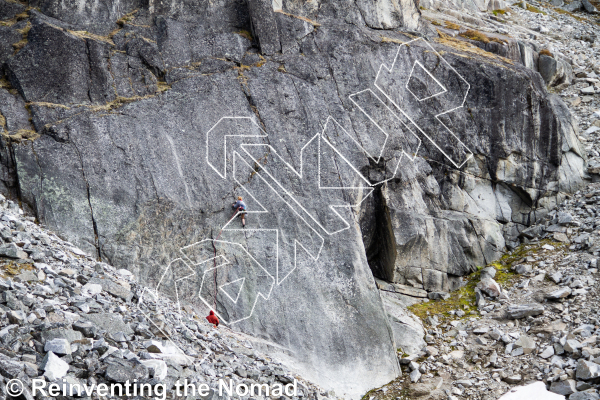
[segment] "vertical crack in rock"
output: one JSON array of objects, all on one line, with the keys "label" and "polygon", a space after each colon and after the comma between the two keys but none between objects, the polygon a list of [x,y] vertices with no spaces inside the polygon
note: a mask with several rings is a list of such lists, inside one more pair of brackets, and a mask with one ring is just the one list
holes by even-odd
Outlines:
[{"label": "vertical crack in rock", "polygon": [[92,67],[93,63],[91,57],[89,45],[88,40],[84,40],[85,46],[85,50],[88,63],[89,86],[88,87],[87,93],[90,103],[90,104],[94,104],[91,91],[92,91],[92,87],[91,83],[95,81],[94,80],[92,72]]},{"label": "vertical crack in rock", "polygon": [[83,160],[81,153],[75,143],[71,142],[74,148],[77,153],[80,160],[82,176],[85,182],[86,186],[87,198],[90,210],[90,212],[94,234],[94,241],[95,239],[94,245],[97,251],[97,257],[99,261],[102,261],[101,253],[100,248],[99,241],[99,237],[96,220],[95,220],[93,208],[91,200],[91,195],[89,183],[86,176],[85,171]]},{"label": "vertical crack in rock", "polygon": [[[16,167],[16,159],[13,148],[10,141],[6,141],[8,142],[10,156],[11,156],[13,165],[15,165],[14,172],[16,179],[17,184],[16,187],[17,188],[16,193],[20,204],[23,204],[22,199],[22,192],[20,186],[21,179],[20,181],[18,174],[18,170]],[[35,149],[33,140],[30,142],[31,150],[34,157],[37,165],[40,172],[40,185],[39,194],[43,193],[44,181],[44,176],[41,164],[40,165],[39,157]],[[43,201],[40,208],[38,205],[38,199],[34,195],[33,199],[33,203],[31,206],[36,213],[38,220],[42,220],[41,219],[38,212],[43,209]],[[40,199],[42,198],[40,195]]]},{"label": "vertical crack in rock", "polygon": [[367,259],[374,277],[388,281],[393,281],[395,265],[397,254],[396,242],[389,210],[385,199],[382,193],[382,185],[376,186],[365,211],[361,217],[360,223]]}]

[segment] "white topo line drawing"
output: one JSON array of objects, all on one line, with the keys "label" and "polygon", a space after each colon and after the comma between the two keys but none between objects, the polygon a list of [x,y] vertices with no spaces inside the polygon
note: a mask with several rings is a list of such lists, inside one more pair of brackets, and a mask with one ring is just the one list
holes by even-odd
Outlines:
[{"label": "white topo line drawing", "polygon": [[[374,187],[395,177],[404,155],[412,162],[421,146],[421,141],[413,128],[426,138],[457,168],[461,168],[474,155],[449,127],[443,123],[440,117],[464,107],[470,84],[425,40],[419,38],[400,45],[390,66],[380,65],[373,84],[379,93],[393,105],[393,110],[370,88],[349,95],[349,100],[375,127],[384,137],[383,143],[377,152],[369,151],[332,116],[328,117],[321,132],[309,139],[300,151],[300,166],[297,170],[279,154],[272,145],[260,143],[241,143],[239,147],[258,169],[256,176],[291,208],[294,215],[299,219],[322,241],[316,254],[305,247],[300,240],[294,240],[293,268],[280,276],[280,229],[267,228],[259,229],[234,229],[229,227],[234,218],[230,219],[220,231],[274,232],[276,249],[276,272],[274,276],[252,256],[251,252],[239,243],[207,239],[184,247],[180,250],[184,257],[173,261],[167,266],[156,289],[158,291],[164,278],[174,262],[179,261],[187,265],[190,273],[174,280],[176,302],[179,308],[179,295],[177,284],[195,277],[202,270],[202,282],[197,295],[202,302],[214,311],[227,324],[231,325],[249,318],[253,315],[259,297],[268,300],[274,287],[283,283],[296,268],[296,251],[299,245],[314,261],[318,260],[324,242],[323,235],[335,235],[350,228],[350,223],[335,209],[359,207],[372,194]],[[381,86],[380,79],[383,73],[391,74],[397,66],[397,61],[401,51],[417,41],[422,41],[454,75],[466,85],[466,90],[460,103],[433,116],[462,149],[466,155],[464,160],[455,160],[443,150],[409,114],[402,109],[391,93]],[[216,311],[203,293],[209,285],[209,274],[232,264],[226,257],[219,255],[198,262],[193,260],[185,253],[185,249],[207,242],[215,244],[234,246],[256,265],[258,270],[272,283],[267,293],[257,292],[249,310],[240,313],[241,317],[231,320]],[[324,225],[282,181],[252,154],[252,148],[263,147],[268,149],[270,155],[301,181],[309,178],[304,170],[304,157],[308,148],[316,144],[318,154],[317,181],[318,190],[358,190],[362,194],[356,204],[327,204],[328,208],[336,215],[344,226],[334,230]],[[389,139],[393,134],[402,135],[410,133],[414,136],[416,147],[412,152],[404,148],[391,169],[391,176],[377,182],[370,181],[327,137],[326,132],[331,128],[341,130],[369,158],[378,163],[384,158]],[[227,168],[227,142],[229,138],[246,138],[263,139],[269,137],[252,116],[224,116],[206,132],[206,163],[223,179],[228,179]],[[420,103],[424,102],[449,93],[448,87],[431,73],[420,61],[415,61],[403,87]],[[356,173],[361,185],[333,187],[321,184],[321,154],[322,146],[327,146]],[[357,97],[365,94],[371,96],[385,112],[402,125],[406,132],[389,132],[357,101]],[[249,277],[236,275],[235,279],[213,287],[214,293],[222,293],[229,302],[236,306],[249,286]],[[421,98],[411,90],[409,83],[416,71],[424,71],[427,78],[434,82],[436,89],[433,94]],[[237,159],[246,165],[252,167],[237,151],[233,150],[233,180],[262,210],[245,211],[249,213],[261,214],[269,212],[235,176]],[[219,135],[220,125],[226,123],[246,124],[251,127],[245,132],[226,132],[222,137],[222,145],[212,146]],[[411,124],[405,123],[398,113],[404,116]],[[217,149],[217,154],[211,154],[211,149]],[[217,159],[223,155],[223,164]]]}]

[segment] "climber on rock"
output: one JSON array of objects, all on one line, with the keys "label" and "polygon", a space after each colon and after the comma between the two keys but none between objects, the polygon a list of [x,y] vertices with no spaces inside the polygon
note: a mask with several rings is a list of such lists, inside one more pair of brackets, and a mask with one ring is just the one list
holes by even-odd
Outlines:
[{"label": "climber on rock", "polygon": [[246,205],[243,201],[243,199],[240,195],[237,200],[232,206],[233,210],[234,208],[240,217],[241,217],[242,227],[245,227],[245,223]]},{"label": "climber on rock", "polygon": [[213,324],[213,328],[214,328],[218,327],[219,323],[219,319],[218,318],[215,314],[214,311],[211,310],[209,314],[206,318],[210,324]]}]

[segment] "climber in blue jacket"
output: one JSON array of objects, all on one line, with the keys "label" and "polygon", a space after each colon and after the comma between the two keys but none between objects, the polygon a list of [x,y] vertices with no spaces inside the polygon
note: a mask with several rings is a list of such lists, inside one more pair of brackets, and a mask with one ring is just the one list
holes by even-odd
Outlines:
[{"label": "climber in blue jacket", "polygon": [[238,216],[241,216],[242,226],[243,227],[245,227],[245,223],[246,205],[243,201],[243,197],[239,196],[237,201],[232,205],[232,208],[236,210],[238,212]]}]

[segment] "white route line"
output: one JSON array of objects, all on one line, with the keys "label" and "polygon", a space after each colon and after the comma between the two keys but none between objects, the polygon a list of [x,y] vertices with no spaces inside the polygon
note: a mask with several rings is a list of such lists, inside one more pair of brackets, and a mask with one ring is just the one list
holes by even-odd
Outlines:
[{"label": "white route line", "polygon": [[[426,41],[421,38],[416,38],[399,46],[393,61],[389,69],[385,64],[381,64],[375,79],[374,86],[423,134],[456,168],[461,168],[469,159],[473,157],[473,154],[462,141],[458,138],[456,134],[451,130],[441,121],[439,117],[463,107],[470,89],[470,84]],[[450,156],[446,154],[436,142],[428,136],[414,120],[380,87],[377,82],[383,67],[390,73],[393,70],[402,46],[409,46],[410,44],[419,40],[426,44],[447,66],[451,70],[467,85],[467,89],[460,105],[456,107],[434,116],[458,142],[467,150],[469,154],[461,164],[457,164]],[[441,86],[446,90],[424,99],[419,99],[413,94],[419,102],[442,94],[447,92],[446,88],[430,74],[429,75]],[[407,85],[412,75],[412,71],[407,81]],[[420,64],[423,69],[428,73],[430,72]]]},{"label": "white route line", "polygon": [[[207,132],[206,137],[206,162],[221,178],[226,179],[227,177],[227,166],[226,162],[227,154],[227,137],[266,137],[267,135],[260,127],[256,122],[253,117],[245,117],[233,116],[231,117],[223,117]],[[219,125],[222,121],[227,119],[240,120],[248,120],[258,128],[265,135],[240,134],[228,135],[224,135],[223,140],[223,154],[224,158],[223,161],[224,173],[222,174],[211,162],[209,158],[209,153],[210,149],[209,144],[209,136],[212,130]]]},{"label": "white route line", "polygon": [[[405,87],[419,102],[424,101],[437,96],[448,92],[447,88],[430,73],[419,61],[415,61],[412,68],[406,83]],[[433,95],[421,99],[414,93],[410,90],[409,85],[410,79],[413,75],[416,65],[420,66],[422,70],[424,70],[442,89],[442,91]]]},{"label": "white route line", "polygon": [[[362,203],[374,190],[369,182],[321,133],[314,136],[301,148],[300,155],[300,172],[282,158],[272,145],[264,144],[241,144],[240,146],[244,151],[259,167],[268,176],[272,179],[286,195],[290,197],[299,208],[306,214],[325,232],[329,235],[332,235],[341,232],[350,228],[350,224],[346,220],[335,208],[352,208],[359,207]],[[260,163],[252,155],[247,149],[249,147],[268,147],[271,153],[275,156],[292,172],[301,179],[305,179],[304,172],[304,151],[316,138],[318,141],[318,176],[317,180],[318,184],[318,189],[323,190],[367,190],[368,192],[358,204],[350,205],[329,205],[328,207],[338,216],[340,220],[345,226],[344,228],[330,233],[327,228],[322,225],[320,221],[306,209],[296,197]],[[330,187],[321,185],[321,140],[328,144],[360,177],[366,184],[366,186]],[[304,218],[298,213],[294,207],[291,207],[295,214],[299,216],[305,222]],[[327,125],[330,119],[337,123],[332,117],[328,117]]]},{"label": "white route line", "polygon": [[[247,278],[243,277],[228,283],[222,285],[217,289],[223,292],[234,304],[237,304],[239,297],[246,279]],[[232,298],[228,292],[224,290],[224,286],[225,287],[229,286],[240,281],[242,281],[238,290],[237,295],[235,299]]]},{"label": "white route line", "polygon": [[[289,163],[269,144],[255,144],[243,143],[239,146],[279,188],[289,198],[299,207],[292,207],[276,189],[260,174],[255,175],[274,192],[307,226],[321,241],[317,255],[312,254],[298,239],[294,239],[294,267],[280,280],[279,241],[279,229],[233,229],[228,227],[235,218],[230,219],[221,231],[276,232],[276,277],[272,276],[241,244],[223,240],[205,239],[184,247],[179,250],[190,263],[198,268],[212,261],[220,260],[219,264],[212,268],[204,270],[198,296],[207,307],[214,309],[202,295],[206,276],[211,272],[230,263],[222,254],[195,264],[183,250],[210,241],[214,244],[218,243],[237,246],[273,280],[267,295],[258,289],[249,316],[227,322],[217,311],[213,310],[224,324],[234,324],[252,317],[259,297],[268,300],[276,283],[280,286],[297,267],[297,246],[301,247],[313,260],[317,261],[324,245],[324,238],[308,223],[303,214],[308,215],[313,222],[329,235],[334,235],[350,228],[350,225],[335,208],[358,208],[373,192],[374,186],[394,178],[405,154],[412,162],[421,146],[421,140],[407,124],[369,88],[350,95],[348,99],[386,136],[377,159],[371,154],[336,120],[329,115],[321,132],[312,137],[300,150],[300,167],[298,171]],[[304,151],[316,138],[318,148],[317,185],[319,190],[366,190],[370,191],[356,204],[328,206],[346,226],[331,233],[301,204],[299,200],[256,159],[248,149],[260,146],[269,148],[271,154],[281,162],[300,179],[304,179]],[[328,126],[331,122],[338,127],[370,158],[378,163],[383,156],[390,134],[379,125],[353,97],[369,91],[405,128],[417,138],[419,144],[413,156],[404,147],[391,177],[376,183],[372,183],[325,137]],[[231,116],[221,118],[206,134],[206,163],[222,178],[227,180],[227,138],[232,137],[262,138],[268,136],[252,117]],[[331,187],[322,185],[321,176],[321,141],[327,145],[365,182],[366,186]],[[470,88],[469,84],[429,43],[422,41],[468,86],[461,105],[434,116],[469,153],[468,157],[459,165],[446,154],[437,143],[430,138],[394,101],[377,83],[383,68],[392,73],[402,46],[407,46],[422,38],[417,38],[399,46],[390,68],[382,63],[375,78],[374,85],[419,131],[433,143],[444,156],[459,169],[474,155],[460,140],[438,117],[463,107]],[[428,71],[419,61],[415,61],[405,85],[407,90],[420,102],[447,93],[447,88]],[[210,134],[223,120],[247,120],[257,128],[260,134],[239,134],[223,135],[223,174],[210,160]],[[417,65],[426,72],[443,90],[420,100],[409,88],[409,82]],[[217,287],[236,305],[245,283],[245,276]],[[236,177],[236,157],[252,169],[251,165],[234,149],[233,153],[233,179],[263,210],[246,211],[257,214],[270,212],[244,186]],[[169,263],[156,288],[156,292],[174,261],[180,261],[188,267],[192,273],[181,278],[175,279],[175,292],[179,309],[179,295],[176,284],[197,274],[181,257]],[[223,288],[241,280],[242,282],[235,300]],[[240,215],[239,210],[233,217]]]},{"label": "white route line", "polygon": [[379,156],[376,159],[366,151],[362,145],[354,138],[350,136],[355,143],[372,159],[377,163],[379,163],[383,154],[385,150],[386,145],[390,135],[355,101],[353,97],[354,97],[365,92],[370,92],[395,118],[410,132],[415,136],[419,143],[414,155],[412,155],[407,151],[403,148],[403,152],[412,162],[420,147],[421,141],[412,130],[412,129],[403,122],[392,109],[385,104],[371,89],[366,89],[350,95],[349,94],[349,98],[361,112],[363,112],[372,123],[384,134],[386,138],[381,148]]},{"label": "white route line", "polygon": [[[294,207],[289,207],[306,225],[321,241],[317,254],[313,255],[311,251],[306,248],[298,239],[294,239],[294,267],[280,281],[279,276],[280,267],[279,258],[279,246],[277,246],[277,267],[276,269],[277,281],[278,286],[296,269],[297,265],[296,255],[297,253],[297,246],[302,247],[311,258],[315,261],[319,258],[321,252],[324,244],[324,239],[306,220]],[[252,168],[249,163],[245,160],[235,150],[234,152],[233,163],[234,179],[236,183],[241,186],[241,184],[235,175],[235,166],[236,158],[239,158],[248,168]],[[255,175],[276,194],[280,199],[283,202],[289,206],[288,202],[274,189],[266,179],[259,174]],[[253,229],[259,231],[272,231],[273,229],[266,228],[264,229]],[[279,236],[279,231],[277,228],[277,239]],[[261,203],[261,207],[265,208]],[[233,229],[226,229],[229,231]]]},{"label": "white route line", "polygon": [[[155,289],[157,293],[161,284],[162,284],[163,280],[169,271],[170,269],[173,274],[176,298],[177,304],[176,302],[178,313],[181,310],[180,305],[177,284],[177,282],[195,276],[195,272],[182,258],[178,258],[173,260],[169,263],[167,267],[164,271]],[[190,270],[190,274],[180,278],[175,279],[174,272],[171,266],[177,262],[181,262]]]},{"label": "white route line", "polygon": [[[207,275],[208,275],[213,271],[224,266],[232,264],[225,256],[221,255],[208,259],[193,265],[197,268],[218,258],[221,258],[225,261],[214,267],[205,270],[202,276],[202,280],[198,294],[199,299],[209,308],[215,312],[215,313],[224,324],[234,324],[247,319],[251,317],[258,301],[258,297],[262,297],[264,300],[268,300],[275,285],[275,279],[241,244],[227,241],[211,239],[204,239],[200,241],[182,248],[181,250],[194,246],[204,243],[209,242],[221,244],[227,244],[238,247],[259,267],[263,270],[266,275],[266,278],[272,280],[269,291],[266,295],[259,289],[257,289],[257,294],[254,300],[252,307],[248,316],[232,321],[227,321],[206,299],[202,297],[202,293]],[[231,299],[231,298],[227,293],[227,297]],[[225,284],[220,287],[226,286]],[[237,298],[235,302],[237,304]]]}]

